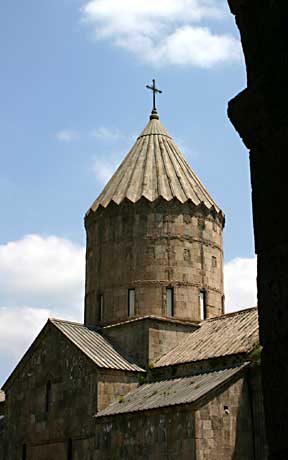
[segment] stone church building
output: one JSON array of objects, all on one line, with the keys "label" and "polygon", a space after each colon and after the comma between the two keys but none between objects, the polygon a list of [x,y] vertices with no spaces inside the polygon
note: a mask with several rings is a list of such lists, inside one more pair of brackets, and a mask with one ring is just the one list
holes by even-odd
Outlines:
[{"label": "stone church building", "polygon": [[154,108],[149,121],[124,160],[84,217],[87,235],[85,304],[84,324],[49,318],[46,324],[5,383],[0,394],[0,458],[4,460],[175,460],[266,460],[264,420],[259,362],[260,354],[257,309],[253,308],[224,315],[223,264],[222,234],[225,216],[191,168],[160,121]]}]

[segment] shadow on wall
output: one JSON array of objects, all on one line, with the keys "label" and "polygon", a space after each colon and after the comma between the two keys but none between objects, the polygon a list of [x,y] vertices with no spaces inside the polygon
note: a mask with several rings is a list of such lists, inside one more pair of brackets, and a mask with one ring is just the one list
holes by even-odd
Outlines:
[{"label": "shadow on wall", "polygon": [[[265,430],[264,413],[263,398],[260,367],[258,366],[254,366],[248,370],[245,376],[244,383],[242,389],[242,393],[240,397],[236,422],[236,431],[235,448],[233,460],[266,460],[268,457],[268,450],[266,441]],[[248,452],[251,454],[247,457]]]}]

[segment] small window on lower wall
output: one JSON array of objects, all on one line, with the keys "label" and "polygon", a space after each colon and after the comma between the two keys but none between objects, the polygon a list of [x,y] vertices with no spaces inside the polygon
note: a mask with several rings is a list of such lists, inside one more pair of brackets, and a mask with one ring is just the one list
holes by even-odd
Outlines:
[{"label": "small window on lower wall", "polygon": [[206,319],[207,315],[206,308],[206,294],[204,290],[202,290],[199,292],[199,296],[200,312],[200,320],[202,320]]},{"label": "small window on lower wall", "polygon": [[128,316],[135,316],[135,289],[128,289]]},{"label": "small window on lower wall", "polygon": [[169,316],[173,316],[174,314],[174,297],[173,288],[166,288],[166,315]]},{"label": "small window on lower wall", "polygon": [[46,384],[46,388],[45,403],[45,410],[47,415],[51,408],[52,396],[52,385],[51,380],[48,380]]},{"label": "small window on lower wall", "polygon": [[23,444],[22,449],[22,460],[27,460],[27,445],[25,444]]},{"label": "small window on lower wall", "polygon": [[68,439],[67,454],[67,460],[73,460],[73,450],[72,439],[70,438]]},{"label": "small window on lower wall", "polygon": [[98,320],[100,323],[103,319],[104,311],[104,298],[103,294],[99,294],[98,299]]}]

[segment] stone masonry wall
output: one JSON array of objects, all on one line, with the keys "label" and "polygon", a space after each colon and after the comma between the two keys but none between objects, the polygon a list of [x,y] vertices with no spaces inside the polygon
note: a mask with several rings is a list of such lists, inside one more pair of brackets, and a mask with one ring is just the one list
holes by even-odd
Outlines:
[{"label": "stone masonry wall", "polygon": [[148,367],[158,358],[173,348],[185,338],[186,334],[191,333],[198,327],[188,323],[156,319],[157,318],[143,318],[104,327],[102,332],[123,350],[134,358],[140,366]]},{"label": "stone masonry wall", "polygon": [[247,385],[246,380],[242,378],[236,382],[223,392],[218,395],[195,413],[195,430],[197,460],[254,460],[253,428],[251,420],[251,410]]},{"label": "stone masonry wall", "polygon": [[[79,429],[86,432],[88,422],[97,410],[97,379],[95,373],[95,366],[75,347],[71,344],[53,326],[47,325],[43,338],[28,361],[19,371],[6,392],[5,435],[5,444],[7,459],[21,458],[23,444],[31,445],[62,440],[66,441],[74,433],[78,433]],[[51,389],[49,399],[49,411],[46,407],[47,383],[49,379],[51,383]]]},{"label": "stone masonry wall", "polygon": [[[245,379],[242,378],[222,389],[216,389],[214,396],[210,394],[207,401],[198,402],[198,407],[189,404],[156,409],[148,411],[105,417],[97,419],[94,435],[85,440],[85,447],[94,457],[103,460],[165,460],[261,460],[254,456],[253,429],[251,418],[251,409],[248,386]],[[74,449],[73,454],[76,460],[88,459],[84,451],[84,441],[74,443]]]},{"label": "stone masonry wall", "polygon": [[142,320],[132,321],[128,322],[124,322],[109,326],[103,328],[103,335],[107,337],[122,350],[127,354],[132,356],[140,366],[146,367],[148,360],[149,340],[149,336],[147,327],[148,325],[147,320]]},{"label": "stone masonry wall", "polygon": [[180,406],[176,408],[161,409],[150,411],[124,415],[101,419],[97,421],[95,438],[91,442],[92,451],[94,452],[95,458],[101,458],[101,460],[143,460],[184,459],[195,460],[194,430],[194,412],[190,409],[186,410]]},{"label": "stone masonry wall", "polygon": [[103,371],[98,373],[97,380],[97,411],[102,410],[112,402],[124,396],[125,394],[134,389],[139,385],[139,379],[138,374],[134,373],[127,373],[115,371]]},{"label": "stone masonry wall", "polygon": [[[27,444],[27,450],[35,460],[56,458],[62,460],[60,452],[66,452],[67,442],[70,437],[88,436],[99,404],[102,407],[119,394],[134,388],[138,379],[137,374],[98,369],[91,361],[62,335],[54,326],[48,325],[43,333],[43,337],[26,363],[17,373],[14,380],[10,383],[6,392],[5,417],[5,460],[18,460],[21,456],[23,445]],[[49,457],[48,453],[40,455],[39,450],[41,445],[47,445],[51,446],[45,450],[55,451],[55,455]],[[49,399],[49,407],[47,411],[47,383],[49,379],[51,383],[51,389]],[[108,395],[103,395],[103,387]],[[55,443],[55,450],[51,448]]]},{"label": "stone masonry wall", "polygon": [[[27,446],[26,454],[26,458],[30,460],[53,460],[51,459],[58,460],[68,460],[68,441],[62,440],[57,442],[52,442],[31,446]],[[22,457],[16,457],[21,459]]]},{"label": "stone masonry wall", "polygon": [[255,366],[249,369],[248,378],[250,395],[251,399],[251,407],[253,424],[254,438],[254,442],[255,460],[266,460],[268,457],[268,447],[266,437],[265,421],[265,417],[263,399],[262,381],[261,370],[259,366]]},{"label": "stone masonry wall", "polygon": [[148,367],[150,364],[150,367],[154,365],[155,361],[178,345],[189,334],[193,333],[197,328],[197,326],[186,324],[163,322],[155,320],[149,320],[149,339],[148,362]]},{"label": "stone masonry wall", "polygon": [[[90,418],[84,404],[76,415],[79,426],[78,433],[69,431],[59,433],[58,438],[51,436],[44,438],[39,431],[33,431],[33,441],[27,443],[27,460],[66,460],[70,458],[74,460],[89,460],[93,459],[110,460],[175,460],[265,460],[254,455],[252,404],[250,400],[249,387],[244,376],[235,382],[227,383],[222,389],[218,388],[214,394],[209,395],[195,406],[189,404],[156,409],[148,411],[98,418],[91,417],[92,423],[86,424],[84,418]],[[3,458],[12,460],[21,458],[21,449],[13,445]],[[15,436],[10,442],[15,441]]]},{"label": "stone masonry wall", "polygon": [[96,324],[99,320],[99,296],[103,295],[104,302],[103,323],[125,320],[128,316],[128,289],[135,289],[136,298],[135,316],[154,315],[167,317],[166,304],[166,287],[174,288],[174,317],[183,319],[200,320],[200,312],[199,291],[206,290],[206,317],[216,316],[223,313],[223,261],[222,238],[223,221],[214,213],[200,207],[196,208],[190,203],[182,204],[176,200],[169,203],[162,199],[152,203],[142,198],[136,205],[126,201],[119,206],[111,204],[105,209],[98,209],[95,214],[90,214],[86,220],[87,239],[86,266],[85,324]]}]

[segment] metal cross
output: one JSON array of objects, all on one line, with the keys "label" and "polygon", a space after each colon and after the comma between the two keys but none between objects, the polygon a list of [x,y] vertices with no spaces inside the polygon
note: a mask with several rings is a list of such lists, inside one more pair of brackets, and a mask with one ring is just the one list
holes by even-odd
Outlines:
[{"label": "metal cross", "polygon": [[157,93],[161,94],[162,92],[161,90],[157,89],[155,83],[155,79],[153,79],[152,82],[153,82],[152,86],[146,85],[146,88],[151,89],[153,92],[153,110],[157,111],[156,110],[156,93]]}]

